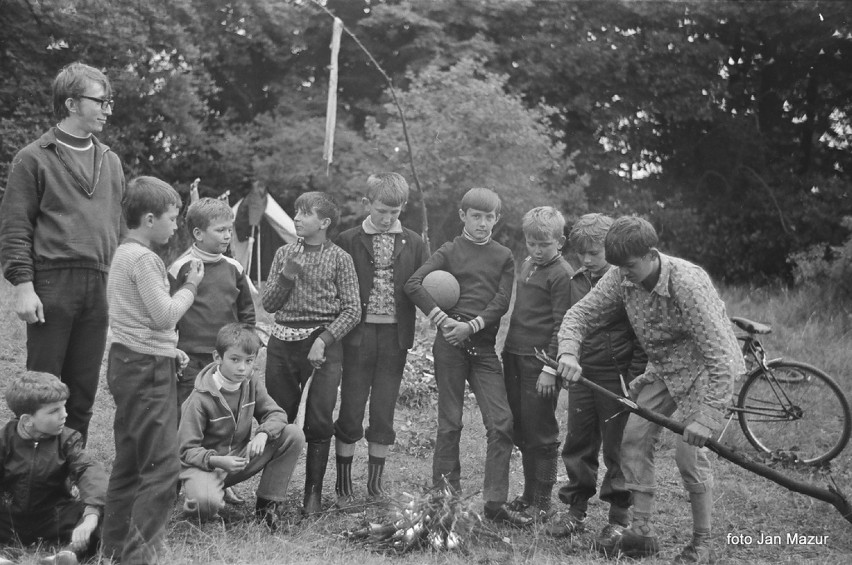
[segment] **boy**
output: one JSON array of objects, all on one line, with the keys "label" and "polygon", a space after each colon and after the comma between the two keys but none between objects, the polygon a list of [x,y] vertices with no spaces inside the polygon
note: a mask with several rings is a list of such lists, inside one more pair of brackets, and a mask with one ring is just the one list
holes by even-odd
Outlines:
[{"label": "boy", "polygon": [[189,361],[177,382],[178,410],[193,390],[196,374],[211,362],[218,329],[231,322],[239,322],[253,325],[255,321],[255,311],[250,287],[242,266],[238,261],[224,255],[230,243],[233,226],[233,212],[225,201],[211,198],[200,198],[188,207],[186,215],[186,225],[194,241],[190,249],[175,261],[168,270],[172,291],[176,291],[185,280],[193,259],[203,261],[205,276],[197,291],[194,302],[178,323],[178,348],[188,355]]},{"label": "boy", "polygon": [[298,414],[301,393],[312,376],[304,414],[304,432],[307,443],[305,492],[303,514],[312,515],[321,511],[321,494],[333,431],[333,413],[342,372],[342,338],[357,325],[361,314],[357,277],[351,256],[326,238],[327,233],[335,227],[339,219],[339,208],[328,195],[318,192],[307,192],[299,196],[295,203],[296,215],[294,220],[298,241],[281,247],[276,252],[262,296],[264,310],[275,314],[275,323],[268,344],[266,374],[266,386],[274,401],[283,408],[292,423]]},{"label": "boy", "polygon": [[[453,489],[460,491],[459,445],[462,422],[465,381],[469,382],[477,400],[487,432],[487,446],[484,479],[485,516],[489,519],[521,526],[529,525],[532,518],[507,506],[510,457],[513,447],[512,433],[513,425],[501,367],[494,348],[501,316],[508,310],[514,275],[514,263],[511,251],[491,238],[492,230],[499,218],[501,206],[500,197],[488,188],[472,188],[463,196],[459,216],[464,225],[463,233],[437,250],[411,277],[404,288],[414,302],[438,328],[433,347],[436,383],[438,388],[438,426],[432,473],[433,484],[440,485],[445,478]],[[423,278],[433,270],[446,270],[455,276],[461,286],[458,303],[445,314],[422,285]]]},{"label": "boy", "polygon": [[568,304],[570,278],[574,271],[560,253],[565,241],[564,231],[565,221],[560,211],[548,206],[531,209],[523,217],[522,226],[529,255],[523,263],[516,285],[515,302],[503,352],[506,391],[514,422],[514,442],[521,450],[524,475],[524,493],[510,504],[513,509],[526,512],[539,522],[549,518],[552,489],[556,479],[559,426],[555,414],[559,388],[556,383],[556,372],[535,358],[535,349],[543,349],[555,356],[557,345],[557,333]]},{"label": "boy", "polygon": [[[70,543],[67,549],[39,563],[77,564],[78,558],[95,554],[97,543],[97,527],[102,510],[107,479],[104,469],[83,450],[81,433],[64,426],[67,414],[64,406],[69,396],[69,388],[55,376],[45,373],[28,371],[19,375],[9,384],[5,394],[6,402],[16,418],[7,423],[0,434],[0,487],[4,495],[0,498],[0,545],[31,544],[43,539],[58,543]],[[72,496],[68,489],[69,482],[79,489],[79,500]],[[12,564],[0,550],[0,564]]]},{"label": "boy", "polygon": [[[710,544],[712,516],[712,472],[704,443],[721,428],[735,377],[745,372],[744,361],[721,299],[706,272],[692,263],[662,254],[656,249],[657,235],[650,223],[637,217],[621,217],[614,222],[605,239],[605,256],[608,263],[620,267],[608,271],[586,297],[567,312],[559,334],[559,374],[569,383],[576,380],[582,371],[577,356],[584,337],[613,319],[621,309],[625,309],[631,325],[649,360],[645,373],[630,384],[631,396],[642,406],[667,416],[679,410],[687,426],[677,444],[675,459],[690,500],[693,520],[693,537],[675,561],[707,563],[714,559]],[[651,522],[654,506],[654,450],[662,428],[631,413],[628,419],[622,443],[622,462],[626,485],[633,497],[633,522],[614,543],[612,549],[633,557],[651,556],[660,550]]]},{"label": "boy", "polygon": [[[562,454],[569,482],[559,490],[559,499],[570,505],[565,521],[548,531],[549,535],[564,536],[584,531],[588,501],[596,492],[599,452],[602,446],[606,470],[601,487],[600,499],[610,504],[608,523],[595,541],[597,546],[611,553],[613,542],[630,523],[631,494],[624,484],[624,476],[621,467],[621,441],[628,414],[618,403],[577,383],[569,383],[567,432]],[[617,394],[622,395],[622,378],[626,385],[636,376],[644,372],[647,359],[628,321],[626,312],[621,308],[604,324],[587,334],[581,345],[579,362],[585,377]],[[576,253],[581,266],[571,279],[569,290],[569,306],[576,304],[595,287],[610,267],[605,258],[604,242],[613,220],[602,214],[588,214],[578,218],[569,235],[569,244]]]},{"label": "boy", "polygon": [[[213,356],[214,361],[199,373],[194,390],[183,405],[179,433],[180,456],[182,468],[180,475],[186,495],[184,508],[187,513],[197,514],[201,520],[213,519],[224,505],[225,488],[243,481],[262,471],[262,476],[257,490],[256,517],[274,531],[279,517],[279,508],[285,500],[289,481],[304,443],[304,433],[294,425],[287,423],[287,415],[270,397],[264,385],[253,372],[253,365],[262,343],[252,327],[232,322],[224,326],[217,334]],[[252,438],[252,418],[260,424]]]},{"label": "boy", "polygon": [[368,396],[370,400],[370,421],[366,433],[369,457],[367,486],[368,498],[383,498],[382,478],[386,456],[395,439],[393,423],[396,404],[408,350],[413,344],[416,312],[414,305],[403,289],[405,282],[425,261],[428,255],[425,244],[417,234],[401,225],[399,216],[407,201],[409,188],[404,178],[398,173],[378,173],[367,178],[367,191],[362,203],[368,215],[360,225],[342,233],[336,243],[352,256],[359,283],[362,315],[360,323],[343,341],[343,372],[339,415],[335,423],[336,483],[337,507],[351,507],[354,499],[351,471],[356,442],[365,436],[363,421]]},{"label": "boy", "polygon": [[113,340],[108,355],[107,383],[116,403],[114,427],[116,453],[107,493],[103,534],[104,554],[121,560],[123,565],[157,563],[163,557],[166,519],[174,502],[179,471],[177,436],[177,403],[175,362],[177,338],[176,323],[191,305],[204,274],[203,262],[195,260],[182,286],[170,297],[166,267],[150,246],[165,244],[175,231],[180,197],[170,185],[156,178],[141,176],[129,182],[123,206],[128,235],[117,251],[110,269],[107,291]]}]

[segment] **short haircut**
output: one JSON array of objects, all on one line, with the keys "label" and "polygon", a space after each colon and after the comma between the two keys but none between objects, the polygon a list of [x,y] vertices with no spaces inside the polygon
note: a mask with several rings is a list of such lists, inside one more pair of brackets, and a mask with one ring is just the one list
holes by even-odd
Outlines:
[{"label": "short haircut", "polygon": [[409,186],[404,177],[400,174],[392,172],[383,172],[370,175],[367,180],[367,187],[366,198],[372,202],[379,202],[388,206],[395,207],[404,205],[407,201],[409,197]]},{"label": "short haircut", "polygon": [[570,231],[568,238],[570,246],[573,251],[580,253],[588,250],[595,246],[603,246],[607,235],[614,221],[611,217],[598,213],[590,213],[582,216],[577,220]]},{"label": "short haircut", "polygon": [[234,220],[233,212],[226,201],[214,198],[205,197],[193,202],[188,208],[186,214],[186,227],[192,235],[196,227],[204,232],[213,222],[221,220]]},{"label": "short haircut", "polygon": [[485,212],[494,212],[499,215],[501,211],[501,200],[498,194],[489,188],[471,188],[463,196],[459,207],[465,212],[471,208]]},{"label": "short haircut", "polygon": [[552,237],[557,240],[564,236],[565,220],[560,211],[550,206],[541,206],[530,210],[522,217],[522,225],[523,233],[528,237],[539,240],[546,240]]},{"label": "short haircut", "polygon": [[180,209],[181,203],[180,195],[167,183],[155,177],[147,176],[141,176],[133,179],[128,183],[122,203],[123,212],[128,229],[139,228],[142,216],[150,212],[159,218],[172,205]]},{"label": "short haircut", "polygon": [[32,371],[24,371],[14,378],[8,386],[5,393],[6,402],[11,411],[19,418],[25,414],[33,414],[47,404],[67,400],[69,396],[69,390],[66,384],[62,383],[58,377],[48,373]]},{"label": "short haircut", "polygon": [[308,214],[315,210],[317,216],[321,219],[331,219],[327,232],[331,232],[335,228],[339,221],[340,215],[340,211],[338,206],[334,199],[329,195],[322,192],[315,191],[302,193],[296,200],[294,206],[297,212],[300,211],[303,213]]},{"label": "short haircut", "polygon": [[252,326],[242,323],[229,323],[221,328],[218,332],[215,347],[216,350],[220,356],[224,356],[227,350],[234,347],[237,347],[247,354],[252,355],[256,354],[260,349],[262,345],[262,341]]},{"label": "short haircut", "polygon": [[111,84],[104,73],[94,67],[78,62],[73,62],[63,68],[55,77],[52,87],[54,116],[60,121],[69,115],[68,109],[65,105],[65,101],[69,98],[78,98],[84,95],[88,87],[89,82],[100,84],[104,89],[106,99],[111,98],[112,92]]},{"label": "short haircut", "polygon": [[605,254],[607,262],[616,266],[624,266],[629,259],[642,257],[649,253],[658,244],[658,237],[654,228],[647,220],[634,216],[622,216],[614,221],[605,239]]}]

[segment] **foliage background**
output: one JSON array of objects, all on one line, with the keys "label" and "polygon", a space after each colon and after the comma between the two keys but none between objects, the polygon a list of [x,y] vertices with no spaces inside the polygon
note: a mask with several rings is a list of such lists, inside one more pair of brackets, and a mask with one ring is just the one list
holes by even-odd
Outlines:
[{"label": "foliage background", "polygon": [[[647,216],[661,232],[663,250],[695,260],[727,282],[792,281],[802,261],[836,263],[850,230],[842,219],[852,213],[849,190],[852,89],[852,8],[843,1],[727,1],[387,0],[327,0],[323,5],[343,19],[392,78],[409,121],[415,158],[429,214],[433,247],[459,232],[454,212],[459,194],[471,186],[494,186],[504,197],[506,214],[497,238],[516,243],[520,215],[531,206],[553,202],[571,218],[589,210]],[[0,180],[15,152],[52,124],[49,83],[62,66],[77,59],[104,69],[114,82],[117,107],[102,137],[121,155],[128,175],[155,174],[184,191],[195,177],[202,177],[202,195],[243,194],[260,179],[289,212],[296,195],[305,190],[329,190],[344,204],[343,228],[355,223],[365,176],[379,169],[399,170],[411,180],[399,119],[385,81],[346,34],[341,48],[336,161],[327,172],[321,159],[331,18],[311,0],[0,0]],[[414,193],[404,223],[419,230],[422,196]]]}]

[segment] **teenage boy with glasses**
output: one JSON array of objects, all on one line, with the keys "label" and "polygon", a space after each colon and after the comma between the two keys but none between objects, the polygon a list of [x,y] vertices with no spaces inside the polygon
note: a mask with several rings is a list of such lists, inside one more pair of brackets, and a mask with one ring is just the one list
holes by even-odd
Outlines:
[{"label": "teenage boy with glasses", "polygon": [[96,392],[107,332],[106,278],[110,263],[118,244],[121,227],[121,202],[125,189],[125,177],[118,156],[96,138],[112,113],[111,85],[105,75],[93,67],[77,62],[63,68],[53,82],[53,105],[58,124],[19,152],[12,161],[5,193],[0,187],[0,260],[5,278],[14,286],[15,313],[27,324],[27,370],[56,374],[69,388],[67,426],[81,432],[85,440]]}]

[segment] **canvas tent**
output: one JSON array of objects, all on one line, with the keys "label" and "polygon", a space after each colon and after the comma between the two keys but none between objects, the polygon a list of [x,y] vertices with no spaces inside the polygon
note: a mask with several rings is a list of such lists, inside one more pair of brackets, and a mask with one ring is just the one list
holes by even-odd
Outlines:
[{"label": "canvas tent", "polygon": [[231,243],[231,250],[235,259],[241,263],[251,279],[258,282],[267,278],[274,255],[278,248],[285,243],[294,242],[297,238],[293,221],[273,198],[257,183],[248,195],[233,206],[235,221],[235,235]]}]

